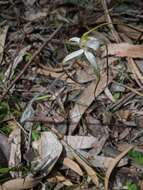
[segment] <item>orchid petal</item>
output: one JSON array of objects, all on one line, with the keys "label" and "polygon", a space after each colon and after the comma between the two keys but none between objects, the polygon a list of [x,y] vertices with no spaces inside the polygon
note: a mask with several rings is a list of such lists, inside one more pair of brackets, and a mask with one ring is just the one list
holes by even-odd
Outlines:
[{"label": "orchid petal", "polygon": [[87,59],[92,66],[96,69],[98,68],[96,61],[96,57],[90,52],[85,50],[84,53]]},{"label": "orchid petal", "polygon": [[87,46],[89,48],[94,49],[92,50],[97,50],[99,48],[100,44],[99,40],[93,37],[89,37],[87,41],[86,47]]},{"label": "orchid petal", "polygon": [[76,58],[77,57],[78,57],[83,54],[84,50],[82,49],[75,51],[68,55],[64,58],[63,63],[64,64],[72,59]]},{"label": "orchid petal", "polygon": [[70,38],[69,41],[74,42],[79,45],[80,43],[80,38],[78,37],[72,37],[74,38]]}]

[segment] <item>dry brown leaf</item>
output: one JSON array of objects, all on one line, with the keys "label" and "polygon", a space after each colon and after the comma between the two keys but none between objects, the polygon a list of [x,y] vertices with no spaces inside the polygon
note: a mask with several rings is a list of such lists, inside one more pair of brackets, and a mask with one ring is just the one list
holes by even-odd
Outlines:
[{"label": "dry brown leaf", "polygon": [[78,175],[83,176],[83,173],[81,169],[77,163],[71,159],[66,157],[65,159],[64,157],[63,164],[72,170],[75,171]]},{"label": "dry brown leaf", "polygon": [[40,183],[41,178],[34,178],[36,179],[30,178],[23,178],[25,179],[21,178],[17,178],[17,179],[10,180],[6,182],[1,185],[0,186],[0,190],[21,190],[33,188],[35,186],[39,183]]},{"label": "dry brown leaf", "polygon": [[[101,78],[97,87],[97,89],[96,86],[96,82],[94,81],[91,82],[84,90],[81,95],[78,99],[70,113],[70,119],[71,123],[69,127],[69,132],[71,135],[76,128],[82,116],[86,110],[91,104],[95,98],[96,97],[104,90],[107,85],[107,75],[108,74],[104,73],[102,75],[101,73]],[[109,84],[112,80],[112,76],[111,73],[108,82]],[[95,87],[96,88],[96,92],[95,89]]]},{"label": "dry brown leaf", "polygon": [[143,58],[143,45],[135,45],[127,43],[121,43],[117,44],[109,44],[108,47],[108,55],[115,55],[120,57],[124,57],[139,58]]},{"label": "dry brown leaf", "polygon": [[111,162],[106,172],[105,179],[105,184],[104,182],[105,188],[105,190],[110,190],[108,188],[109,184],[109,180],[112,172],[113,170],[122,158],[132,149],[133,149],[133,146],[131,145],[126,149],[114,159],[115,160]]}]

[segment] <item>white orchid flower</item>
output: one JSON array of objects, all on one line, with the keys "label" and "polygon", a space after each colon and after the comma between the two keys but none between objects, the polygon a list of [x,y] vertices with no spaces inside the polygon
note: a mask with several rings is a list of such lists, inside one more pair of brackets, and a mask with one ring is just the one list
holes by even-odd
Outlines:
[{"label": "white orchid flower", "polygon": [[69,41],[73,42],[80,47],[80,49],[76,51],[75,51],[68,55],[64,58],[63,63],[65,64],[69,61],[73,59],[82,56],[80,55],[84,55],[91,65],[96,69],[98,68],[97,66],[96,59],[95,55],[90,51],[92,50],[96,51],[99,48],[100,44],[99,40],[93,37],[84,37],[83,39],[78,37],[74,37],[69,40]]}]

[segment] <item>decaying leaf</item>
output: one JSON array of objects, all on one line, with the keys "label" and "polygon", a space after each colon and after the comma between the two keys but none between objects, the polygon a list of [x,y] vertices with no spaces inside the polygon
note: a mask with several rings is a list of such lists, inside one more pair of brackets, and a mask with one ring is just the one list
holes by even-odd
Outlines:
[{"label": "decaying leaf", "polygon": [[57,139],[56,135],[51,132],[43,132],[41,133],[41,137],[37,142],[37,150],[40,156],[39,156],[33,164],[35,165],[34,170],[35,172],[39,171],[43,171],[47,174],[51,171],[53,167],[59,158],[60,155],[62,151],[62,146],[58,139]]},{"label": "decaying leaf", "polygon": [[[11,142],[10,158],[9,159],[9,167],[12,168],[18,166],[21,162],[21,129],[18,127],[16,127],[12,132],[9,137],[9,142]],[[21,173],[22,172],[11,172],[11,175],[14,177],[20,177]],[[16,123],[15,124],[16,126]]]},{"label": "decaying leaf", "polygon": [[108,47],[108,55],[115,55],[120,57],[124,57],[139,58],[143,58],[143,45],[135,45],[127,43],[121,43],[117,44],[109,44]]},{"label": "decaying leaf", "polygon": [[113,162],[111,162],[106,172],[105,181],[105,190],[110,190],[108,188],[109,184],[109,180],[112,172],[113,170],[122,158],[132,149],[133,149],[133,146],[131,146],[129,147],[116,157]]},{"label": "decaying leaf", "polygon": [[72,148],[77,149],[88,149],[93,147],[97,144],[95,143],[98,143],[99,139],[92,136],[72,136],[68,135],[70,136],[64,136],[64,139]]},{"label": "decaying leaf", "polygon": [[67,157],[65,159],[64,157],[63,164],[77,173],[78,175],[83,176],[83,173],[81,169],[78,164],[74,161]]},{"label": "decaying leaf", "polygon": [[41,178],[37,178],[33,179],[33,178],[28,177],[26,178],[19,178],[11,180],[10,180],[6,182],[1,185],[0,186],[0,190],[20,190],[29,189],[34,187],[38,184],[40,183]]},{"label": "decaying leaf", "polygon": [[[90,164],[94,167],[101,168],[105,169],[108,168],[112,161],[113,163],[114,159],[115,158],[109,157],[101,156],[85,152],[86,151],[80,151],[80,154],[86,159],[87,159]],[[126,165],[128,163],[128,159],[121,159],[118,164],[117,167],[120,167]]]},{"label": "decaying leaf", "polygon": [[7,26],[5,26],[2,28],[0,28],[0,65],[3,58],[3,54],[5,42],[6,37],[9,26],[5,25]]}]

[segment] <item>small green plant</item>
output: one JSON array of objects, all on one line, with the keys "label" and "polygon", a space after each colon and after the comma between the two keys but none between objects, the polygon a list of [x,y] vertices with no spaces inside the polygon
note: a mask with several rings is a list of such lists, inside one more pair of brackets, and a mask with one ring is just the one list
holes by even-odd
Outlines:
[{"label": "small green plant", "polygon": [[0,105],[0,119],[4,119],[4,118],[9,112],[9,107],[8,103],[5,102],[1,102]]},{"label": "small green plant", "polygon": [[40,137],[40,133],[36,130],[32,130],[32,140],[35,141],[39,139]]},{"label": "small green plant", "polygon": [[23,61],[28,62],[31,58],[33,56],[29,53],[25,53],[25,55],[23,57]]},{"label": "small green plant", "polygon": [[126,185],[128,190],[139,190],[138,186],[133,182],[129,181],[128,181]]},{"label": "small green plant", "polygon": [[143,165],[143,153],[142,152],[134,151],[136,150],[132,150],[128,152],[128,156],[132,158],[134,162],[136,162],[138,164]]}]

